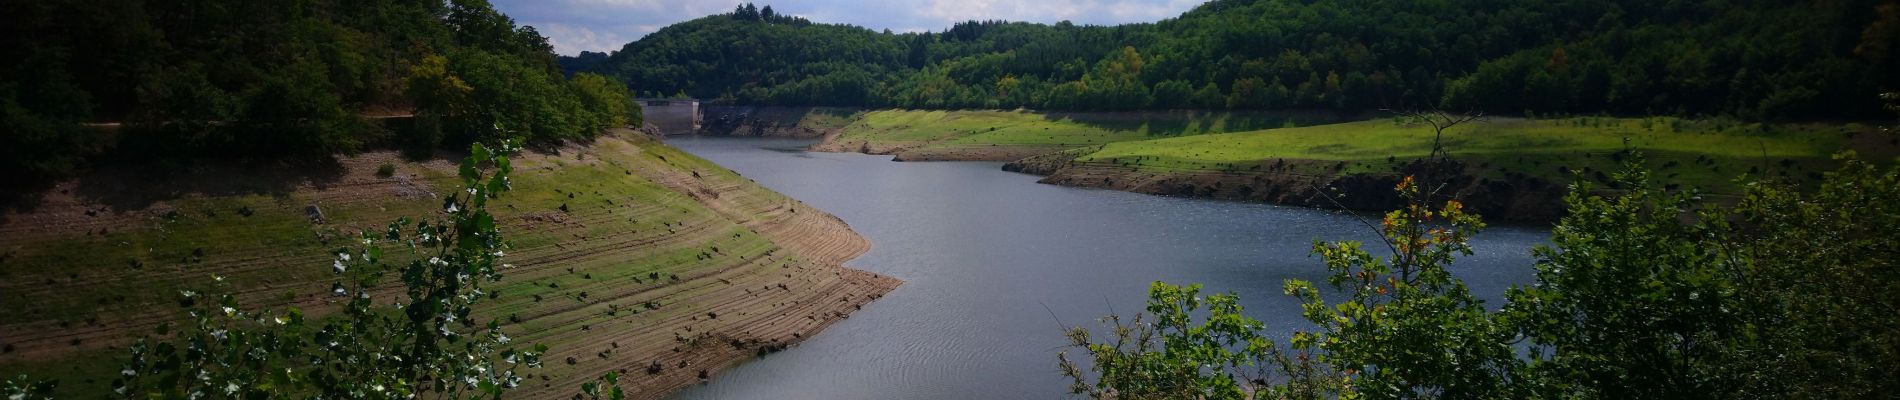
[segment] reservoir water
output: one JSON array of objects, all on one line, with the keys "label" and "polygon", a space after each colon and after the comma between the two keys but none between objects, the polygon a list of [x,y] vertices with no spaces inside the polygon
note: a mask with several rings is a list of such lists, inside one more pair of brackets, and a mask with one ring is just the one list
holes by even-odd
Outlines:
[{"label": "reservoir water", "polygon": [[[1308,254],[1314,240],[1374,240],[1373,232],[1346,213],[1292,207],[1176,198],[1038,184],[1036,176],[1000,171],[1000,163],[968,162],[891,163],[890,156],[804,152],[810,140],[691,138],[668,139],[670,143],[838,217],[872,242],[873,249],[847,266],[902,278],[906,284],[800,345],[735,367],[673,397],[684,399],[1066,399],[1069,381],[1058,373],[1056,354],[1064,349],[1063,325],[1101,328],[1098,318],[1116,311],[1126,316],[1141,310],[1151,281],[1205,284],[1204,292],[1238,292],[1248,315],[1281,333],[1307,327],[1295,300],[1281,294],[1282,280],[1299,277],[1324,285],[1325,265]],[[1471,241],[1477,254],[1459,260],[1452,269],[1495,309],[1505,289],[1532,281],[1530,249],[1548,238],[1546,229],[1492,226]]]}]

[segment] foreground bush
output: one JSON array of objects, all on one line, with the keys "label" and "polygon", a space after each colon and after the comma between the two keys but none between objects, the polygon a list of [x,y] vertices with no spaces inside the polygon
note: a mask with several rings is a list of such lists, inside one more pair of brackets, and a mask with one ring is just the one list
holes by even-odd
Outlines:
[{"label": "foreground bush", "polygon": [[[160,325],[155,335],[131,345],[120,375],[111,381],[113,393],[126,398],[463,398],[496,397],[521,383],[519,368],[537,368],[544,347],[516,350],[497,320],[481,323],[472,320],[477,304],[491,296],[484,286],[499,280],[507,245],[485,205],[510,188],[508,147],[494,151],[475,144],[459,168],[462,190],[448,194],[438,217],[399,219],[380,232],[363,232],[358,246],[335,249],[330,267],[337,277],[330,294],[343,306],[337,314],[309,319],[299,308],[247,310],[221,288],[182,291],[177,299],[189,318],[180,326]],[[0,391],[13,399],[49,397],[54,384],[21,377],[8,381]],[[387,276],[398,277],[399,287],[384,283]]]},{"label": "foreground bush", "polygon": [[[233,296],[186,291],[179,296],[191,319],[168,338],[163,327],[159,337],[134,344],[120,378],[112,382],[115,393],[132,397],[213,398],[459,398],[492,397],[520,384],[519,367],[538,367],[543,346],[527,351],[515,350],[497,321],[478,323],[470,319],[477,303],[489,296],[483,285],[500,280],[499,268],[507,246],[485,204],[508,189],[509,159],[476,144],[461,165],[462,190],[446,196],[440,218],[398,219],[381,232],[364,232],[359,247],[336,249],[331,267],[338,277],[332,292],[345,305],[337,317],[307,320],[299,309],[244,311]],[[403,290],[397,296],[382,281],[386,275],[397,276]],[[408,256],[385,255],[385,248],[409,250]]]},{"label": "foreground bush", "polygon": [[1889,395],[1900,389],[1900,318],[1891,311],[1900,305],[1900,239],[1900,168],[1881,169],[1846,156],[1843,168],[1828,175],[1816,192],[1806,195],[1789,186],[1757,181],[1738,205],[1725,208],[1702,205],[1692,193],[1664,193],[1648,190],[1646,173],[1626,172],[1620,181],[1637,188],[1617,197],[1571,195],[1572,214],[1553,234],[1554,248],[1538,250],[1538,284],[1511,291],[1505,317],[1543,350],[1529,370],[1551,395],[1581,393],[1613,398],[1698,397],[1721,398],[1803,396],[1861,398]]},{"label": "foreground bush", "polygon": [[1077,392],[1097,398],[1782,398],[1790,397],[1877,398],[1900,392],[1900,303],[1900,211],[1900,167],[1879,168],[1848,156],[1811,194],[1772,181],[1755,181],[1739,204],[1716,207],[1695,194],[1654,189],[1645,172],[1631,166],[1608,191],[1579,184],[1568,197],[1569,215],[1553,230],[1552,246],[1536,248],[1536,283],[1511,290],[1502,309],[1488,308],[1447,271],[1454,256],[1470,253],[1464,242],[1481,225],[1453,201],[1432,209],[1409,179],[1398,187],[1415,205],[1387,214],[1380,229],[1388,257],[1375,257],[1356,242],[1316,243],[1315,250],[1333,273],[1327,284],[1350,300],[1328,305],[1313,284],[1289,280],[1285,292],[1304,301],[1304,316],[1317,327],[1296,333],[1283,344],[1262,337],[1259,322],[1243,317],[1231,294],[1197,298],[1198,286],[1154,285],[1146,315],[1127,325],[1114,318],[1114,341],[1097,342],[1082,328],[1069,333],[1073,343],[1088,351],[1087,369],[1063,355],[1062,364]]}]

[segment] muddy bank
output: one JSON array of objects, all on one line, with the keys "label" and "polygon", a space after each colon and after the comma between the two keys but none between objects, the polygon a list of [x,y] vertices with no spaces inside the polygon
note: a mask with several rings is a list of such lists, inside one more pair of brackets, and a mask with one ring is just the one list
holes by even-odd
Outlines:
[{"label": "muddy bank", "polygon": [[[548,154],[525,154],[515,158],[515,190],[490,206],[513,246],[505,260],[513,265],[477,319],[501,321],[517,342],[549,344],[546,367],[534,371],[515,398],[567,398],[585,381],[616,370],[634,398],[659,398],[745,360],[795,345],[900,285],[896,279],[842,267],[842,263],[867,251],[870,243],[836,218],[643,135],[625,133],[585,146],[569,146]],[[392,153],[379,152],[341,159],[334,165],[303,172],[205,166],[184,174],[147,175],[136,171],[97,171],[55,186],[27,211],[10,211],[0,222],[0,305],[0,373],[62,378],[62,397],[91,397],[105,392],[128,343],[179,316],[171,302],[179,289],[208,287],[211,274],[224,277],[247,308],[299,307],[316,316],[333,311],[327,253],[358,231],[378,229],[398,216],[430,215],[453,182],[456,166],[449,161],[405,162]],[[396,166],[392,177],[376,173],[383,164]]]},{"label": "muddy bank", "polygon": [[781,107],[759,106],[702,106],[702,125],[698,134],[722,136],[819,138],[835,132],[848,124],[850,117],[862,110],[855,108],[831,107]]},{"label": "muddy bank", "polygon": [[[1004,170],[1045,176],[1040,183],[1079,187],[1102,188],[1149,194],[1270,203],[1314,208],[1383,211],[1395,209],[1404,204],[1392,191],[1402,175],[1426,172],[1415,165],[1403,167],[1400,173],[1374,174],[1312,173],[1334,168],[1337,163],[1306,160],[1278,160],[1244,168],[1221,170],[1182,169],[1176,170],[1120,165],[1110,162],[1078,162],[1075,158],[1093,149],[1086,148],[1031,157],[1005,164]],[[1506,180],[1475,178],[1460,166],[1453,166],[1438,175],[1452,175],[1442,193],[1465,203],[1466,207],[1489,220],[1540,223],[1555,221],[1562,216],[1565,186],[1534,177],[1513,176]]]}]

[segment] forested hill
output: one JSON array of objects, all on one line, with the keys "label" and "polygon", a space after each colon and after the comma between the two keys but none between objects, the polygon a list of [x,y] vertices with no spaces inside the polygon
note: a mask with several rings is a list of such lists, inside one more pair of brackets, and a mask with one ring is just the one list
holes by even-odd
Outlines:
[{"label": "forested hill", "polygon": [[[45,0],[0,3],[0,96],[0,167],[8,170],[0,185],[22,176],[59,175],[89,158],[241,158],[326,157],[380,143],[400,143],[424,152],[441,143],[513,138],[546,141],[592,136],[602,128],[636,119],[624,86],[597,75],[563,77],[548,41],[531,27],[519,27],[483,0]],[[394,130],[371,117],[415,114],[413,128]],[[123,125],[123,129],[88,129],[92,127]]]},{"label": "forested hill", "polygon": [[889,33],[849,26],[814,23],[749,7],[664,28],[609,55],[589,53],[562,61],[572,71],[599,71],[631,83],[636,91],[763,105],[838,105],[917,108],[1029,108],[1061,110],[1337,108],[1343,110],[1431,106],[1512,114],[1597,113],[1734,117],[1773,120],[1864,118],[1879,115],[1877,93],[1900,85],[1900,7],[1887,0],[1770,1],[1766,0],[1443,0],[1439,1],[1269,0],[1217,0],[1163,22],[1106,27],[971,21],[938,33]]}]

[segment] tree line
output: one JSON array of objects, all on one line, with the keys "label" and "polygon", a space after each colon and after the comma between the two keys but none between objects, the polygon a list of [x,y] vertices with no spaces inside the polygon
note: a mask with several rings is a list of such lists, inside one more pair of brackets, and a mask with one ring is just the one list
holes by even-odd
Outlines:
[{"label": "tree line", "polygon": [[422,154],[444,145],[462,147],[471,142],[519,139],[534,143],[593,137],[601,128],[637,122],[639,115],[623,83],[601,75],[564,76],[546,38],[531,27],[519,26],[484,0],[278,0],[90,1],[57,0],[0,4],[0,57],[15,61],[0,67],[0,162],[17,176],[54,176],[69,172],[89,157],[123,159],[272,159],[326,156],[397,144]]},{"label": "tree line", "polygon": [[621,78],[638,91],[758,105],[821,105],[947,109],[1024,107],[1053,110],[1228,109],[1332,108],[1346,111],[1428,107],[1484,111],[1494,114],[1591,113],[1733,117],[1765,120],[1869,118],[1880,111],[1868,105],[1881,89],[1900,87],[1900,77],[1888,72],[1900,66],[1900,7],[1878,0],[1811,2],[1743,0],[1690,1],[1472,0],[1404,2],[1217,0],[1161,22],[1110,26],[974,21],[959,23],[942,32],[900,33],[766,16],[745,3],[734,12],[671,25],[608,54],[589,53],[563,60],[571,71],[597,72]]}]

